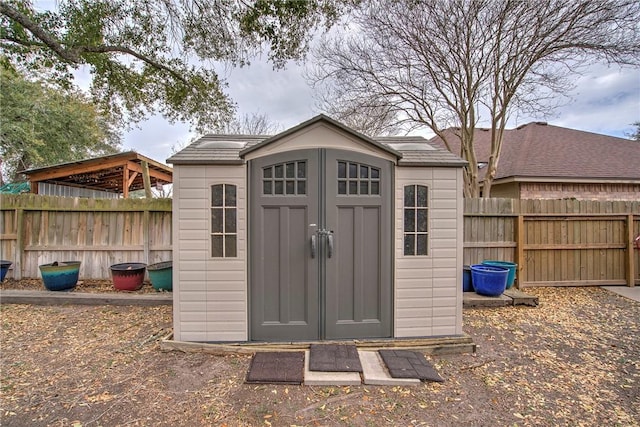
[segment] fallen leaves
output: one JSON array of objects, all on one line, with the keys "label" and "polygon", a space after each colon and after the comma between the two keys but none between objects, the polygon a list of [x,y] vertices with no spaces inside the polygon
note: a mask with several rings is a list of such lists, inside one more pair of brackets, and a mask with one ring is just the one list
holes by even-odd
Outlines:
[{"label": "fallen leaves", "polygon": [[66,425],[84,427],[103,425],[206,425],[229,426],[262,425],[282,426],[347,425],[411,425],[450,426],[478,424],[478,420],[487,425],[637,425],[640,414],[640,342],[633,337],[640,336],[640,305],[596,288],[571,288],[563,289],[531,289],[542,301],[538,308],[511,307],[464,311],[464,329],[478,345],[477,355],[431,356],[431,361],[448,380],[441,384],[424,383],[414,387],[390,386],[363,386],[331,387],[252,385],[243,384],[250,356],[217,356],[200,353],[161,352],[157,342],[171,330],[171,307],[0,306],[2,351],[0,355],[0,413],[3,425]]}]

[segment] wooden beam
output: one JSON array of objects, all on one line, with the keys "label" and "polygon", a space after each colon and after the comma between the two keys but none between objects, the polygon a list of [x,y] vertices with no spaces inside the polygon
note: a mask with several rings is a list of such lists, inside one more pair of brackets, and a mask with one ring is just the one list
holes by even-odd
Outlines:
[{"label": "wooden beam", "polygon": [[123,166],[128,163],[126,159],[113,159],[102,162],[95,162],[95,163],[79,165],[71,168],[70,166],[57,168],[53,170],[48,170],[31,174],[29,176],[29,181],[42,181],[79,174],[93,172],[100,170],[121,166]]},{"label": "wooden beam", "polygon": [[138,174],[139,173],[134,171],[133,173],[130,173],[130,176],[126,185],[126,188],[129,188],[137,176]]},{"label": "wooden beam", "polygon": [[129,171],[128,166],[129,165],[125,164],[123,165],[122,184],[123,188],[122,189],[123,198],[125,198],[125,199],[129,197]]},{"label": "wooden beam", "polygon": [[71,247],[66,245],[28,245],[24,247],[24,251],[83,251],[163,251],[172,251],[172,245],[154,245],[148,244],[146,245],[142,244],[140,245],[102,245],[98,246],[88,245],[79,245]]},{"label": "wooden beam", "polygon": [[149,163],[145,161],[141,161],[141,165],[132,161],[129,161],[128,164],[130,170],[138,172],[144,174],[144,164],[147,163],[147,169],[149,173],[150,177],[156,178],[156,179],[168,182],[172,182],[172,175],[148,167]]},{"label": "wooden beam", "polygon": [[151,189],[151,183],[150,179],[148,163],[146,161],[142,161],[141,165],[142,167],[142,174],[145,193],[145,197],[149,199],[151,199],[153,196]]},{"label": "wooden beam", "polygon": [[575,281],[535,281],[521,282],[520,285],[521,288],[532,287],[552,287],[567,286],[571,287],[594,286],[608,286],[625,285],[627,284],[626,280],[586,280],[582,281],[579,280]]},{"label": "wooden beam", "polygon": [[466,248],[517,248],[517,242],[505,241],[490,242],[488,241],[481,241],[477,242],[464,242],[463,247]]},{"label": "wooden beam", "polygon": [[583,250],[594,249],[598,250],[613,249],[627,249],[627,243],[577,243],[575,244],[529,244],[524,246],[524,250]]}]

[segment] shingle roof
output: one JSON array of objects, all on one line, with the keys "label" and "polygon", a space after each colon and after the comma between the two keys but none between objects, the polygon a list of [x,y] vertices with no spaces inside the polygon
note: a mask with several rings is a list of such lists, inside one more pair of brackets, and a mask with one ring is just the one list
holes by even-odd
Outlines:
[{"label": "shingle roof", "polygon": [[[563,179],[640,179],[640,142],[535,122],[505,131],[500,161],[495,179],[511,177],[539,177]],[[490,131],[486,129],[477,129],[475,135],[475,145],[478,162],[488,162],[490,150]],[[446,133],[453,152],[460,152],[460,140],[455,135],[455,129],[448,129]],[[429,140],[431,144],[445,149],[443,141],[437,136]]]},{"label": "shingle roof", "polygon": [[207,134],[192,143],[166,160],[167,163],[178,164],[242,164],[243,162],[239,155],[240,151],[247,147],[253,146],[270,137],[265,135],[237,135],[215,134]]},{"label": "shingle roof", "polygon": [[309,126],[321,120],[345,130],[362,139],[388,152],[399,156],[399,165],[412,166],[463,167],[467,162],[443,149],[430,145],[424,137],[416,136],[368,138],[325,116],[321,115],[275,136],[257,135],[233,135],[207,134],[167,159],[167,163],[178,164],[243,164],[242,155],[256,149],[258,145],[268,144],[305,126]]}]

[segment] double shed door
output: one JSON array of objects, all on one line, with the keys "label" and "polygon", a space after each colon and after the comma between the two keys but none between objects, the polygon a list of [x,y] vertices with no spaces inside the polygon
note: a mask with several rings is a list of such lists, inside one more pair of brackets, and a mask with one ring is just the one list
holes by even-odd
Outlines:
[{"label": "double shed door", "polygon": [[250,291],[251,339],[261,341],[337,339],[391,337],[392,301],[391,161],[355,152],[327,149],[310,149],[276,154],[252,160],[250,166]]}]

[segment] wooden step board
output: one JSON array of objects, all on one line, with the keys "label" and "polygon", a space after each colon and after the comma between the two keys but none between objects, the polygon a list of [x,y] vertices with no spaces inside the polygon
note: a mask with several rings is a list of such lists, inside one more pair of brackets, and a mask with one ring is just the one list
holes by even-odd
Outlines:
[{"label": "wooden step board", "polygon": [[503,293],[502,295],[495,297],[482,296],[474,292],[463,292],[463,308],[487,308],[509,306],[516,305],[537,306],[539,301],[538,297],[528,294],[514,288],[510,288]]}]

